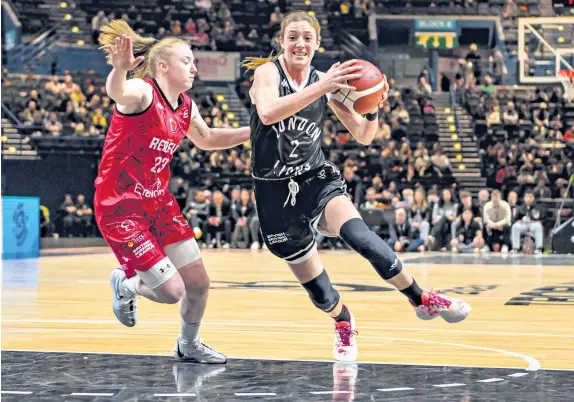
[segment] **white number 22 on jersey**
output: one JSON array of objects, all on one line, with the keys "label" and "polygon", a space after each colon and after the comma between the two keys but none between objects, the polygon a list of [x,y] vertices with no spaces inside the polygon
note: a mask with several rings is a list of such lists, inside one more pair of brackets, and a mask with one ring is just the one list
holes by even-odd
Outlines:
[{"label": "white number 22 on jersey", "polygon": [[165,168],[169,161],[169,158],[156,157],[155,160],[155,165],[151,170],[151,172],[155,173],[159,173],[160,172]]}]

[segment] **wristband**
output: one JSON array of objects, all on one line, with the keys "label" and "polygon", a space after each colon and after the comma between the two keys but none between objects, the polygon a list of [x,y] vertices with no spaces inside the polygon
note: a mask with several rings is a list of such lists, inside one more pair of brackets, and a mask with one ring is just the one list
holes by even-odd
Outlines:
[{"label": "wristband", "polygon": [[372,121],[376,120],[378,117],[378,112],[374,113],[367,113],[365,116],[367,120]]}]

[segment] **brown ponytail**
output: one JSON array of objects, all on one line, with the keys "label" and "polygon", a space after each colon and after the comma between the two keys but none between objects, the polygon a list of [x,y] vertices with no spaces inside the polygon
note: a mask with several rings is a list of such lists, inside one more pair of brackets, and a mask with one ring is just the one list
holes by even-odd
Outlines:
[{"label": "brown ponytail", "polygon": [[174,45],[181,44],[188,45],[185,41],[181,39],[172,37],[167,37],[159,41],[157,39],[149,37],[143,37],[137,34],[123,19],[118,20],[114,20],[101,28],[101,32],[99,38],[100,49],[103,49],[107,54],[106,58],[109,65],[111,64],[110,51],[109,46],[115,45],[116,39],[117,38],[127,34],[132,40],[134,57],[144,56],[146,59],[131,71],[131,76],[135,78],[150,78],[154,76],[154,62],[157,57],[166,55],[166,50]]}]

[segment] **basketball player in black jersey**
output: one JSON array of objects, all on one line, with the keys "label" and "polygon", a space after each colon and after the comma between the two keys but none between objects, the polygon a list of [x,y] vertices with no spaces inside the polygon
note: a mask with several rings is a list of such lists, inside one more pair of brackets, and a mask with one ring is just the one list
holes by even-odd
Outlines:
[{"label": "basketball player in black jersey", "polygon": [[320,27],[318,21],[304,12],[296,11],[284,17],[277,40],[283,50],[278,58],[250,58],[243,64],[254,71],[254,81],[250,93],[252,99],[251,120],[252,163],[257,209],[264,241],[271,252],[286,261],[298,280],[307,291],[314,305],[335,319],[334,358],[339,361],[355,361],[358,355],[354,317],[340,299],[320,261],[311,225],[327,236],[340,236],[347,244],[371,263],[379,275],[398,289],[409,299],[420,319],[429,320],[440,316],[448,322],[459,322],[467,317],[472,308],[464,301],[421,289],[385,242],[367,227],[346,193],[345,184],[337,167],[326,161],[321,149],[322,125],[327,106],[331,107],[340,120],[359,143],[366,145],[371,143],[378,127],[378,109],[373,110],[364,117],[354,114],[330,101],[339,89],[354,89],[345,83],[360,76],[360,66],[354,66],[354,60],[334,64],[327,73],[318,72],[310,63],[320,43]]}]

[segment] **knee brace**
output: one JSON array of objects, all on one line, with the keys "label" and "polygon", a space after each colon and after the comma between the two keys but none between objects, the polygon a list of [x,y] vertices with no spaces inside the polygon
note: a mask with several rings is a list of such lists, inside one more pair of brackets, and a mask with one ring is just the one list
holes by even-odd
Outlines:
[{"label": "knee brace", "polygon": [[333,288],[329,278],[325,270],[320,275],[308,282],[302,284],[302,285],[308,293],[311,300],[316,307],[325,312],[331,312],[337,305],[340,299],[339,293]]},{"label": "knee brace", "polygon": [[375,233],[369,229],[362,219],[358,218],[353,218],[343,224],[340,230],[340,237],[354,250],[368,260],[382,278],[387,280],[392,278],[402,271],[402,264],[392,249]]}]

